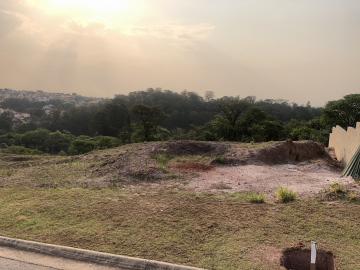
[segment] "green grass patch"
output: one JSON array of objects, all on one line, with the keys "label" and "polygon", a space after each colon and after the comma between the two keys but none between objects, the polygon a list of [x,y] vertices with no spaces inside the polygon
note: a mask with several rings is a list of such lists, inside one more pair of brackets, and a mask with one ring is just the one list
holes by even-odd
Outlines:
[{"label": "green grass patch", "polygon": [[158,154],[154,156],[154,158],[157,162],[160,168],[164,170],[166,170],[168,165],[170,161],[173,157],[167,154]]},{"label": "green grass patch", "polygon": [[279,202],[283,203],[287,203],[295,201],[297,198],[297,194],[289,189],[284,187],[280,187],[276,192],[276,198],[278,201]]},{"label": "green grass patch", "polygon": [[258,204],[265,203],[265,200],[266,198],[264,194],[255,193],[251,193],[247,195],[247,200],[248,202]]},{"label": "green grass patch", "polygon": [[248,194],[224,194],[220,196],[208,194],[196,194],[188,192],[163,189],[157,190],[145,188],[134,191],[119,189],[102,189],[96,190],[76,188],[70,189],[35,189],[13,188],[0,190],[0,231],[1,235],[126,255],[196,266],[208,269],[227,270],[279,269],[278,259],[273,260],[266,254],[272,254],[299,242],[308,243],[315,238],[321,247],[334,253],[337,259],[337,269],[342,270],[360,269],[359,235],[360,205],[345,203],[329,203],[313,200],[296,201],[291,204],[250,204],[245,201]]},{"label": "green grass patch", "polygon": [[270,260],[267,256],[267,252],[280,251],[301,241],[307,243],[314,239],[318,241],[322,248],[333,252],[337,257],[338,270],[360,269],[358,246],[360,242],[360,228],[357,223],[360,218],[360,205],[347,203],[337,203],[329,204],[314,200],[297,201],[291,204],[249,204],[246,199],[249,194],[224,194],[220,196],[208,194],[174,191],[165,189],[157,190],[147,188],[135,190],[109,189],[94,190],[77,188],[73,189],[35,189],[13,188],[0,190],[0,229],[1,235],[120,254],[196,266],[208,269],[230,270],[279,269],[278,260]]}]

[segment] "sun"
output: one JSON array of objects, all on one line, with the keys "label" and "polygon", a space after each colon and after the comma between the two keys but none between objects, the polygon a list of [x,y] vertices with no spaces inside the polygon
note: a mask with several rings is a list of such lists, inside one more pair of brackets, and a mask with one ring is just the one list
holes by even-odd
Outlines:
[{"label": "sun", "polygon": [[86,23],[97,21],[114,23],[134,15],[139,8],[139,1],[135,0],[29,0],[32,5],[41,9],[51,15],[57,15],[71,17],[72,19]]}]

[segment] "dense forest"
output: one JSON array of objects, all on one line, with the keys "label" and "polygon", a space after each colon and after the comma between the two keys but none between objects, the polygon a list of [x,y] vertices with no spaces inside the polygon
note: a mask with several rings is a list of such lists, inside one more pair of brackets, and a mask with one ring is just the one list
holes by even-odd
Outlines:
[{"label": "dense forest", "polygon": [[[207,92],[204,97],[192,92],[185,91],[181,93],[158,89],[149,89],[145,91],[133,92],[127,95],[120,95],[115,98],[81,106],[61,100],[39,101],[22,98],[6,98],[0,104],[2,111],[0,115],[0,146],[3,152],[31,153],[72,154],[85,153],[95,149],[103,149],[128,143],[160,140],[181,139],[221,141],[258,142],[289,139],[296,140],[312,139],[327,144],[328,134],[333,126],[340,125],[344,127],[353,126],[360,120],[360,94],[353,94],[336,101],[329,101],[324,108],[315,108],[308,104],[304,106],[282,100],[258,100],[254,97],[230,97],[214,98],[213,92]],[[25,114],[29,116],[26,121],[15,121],[14,112]]]}]

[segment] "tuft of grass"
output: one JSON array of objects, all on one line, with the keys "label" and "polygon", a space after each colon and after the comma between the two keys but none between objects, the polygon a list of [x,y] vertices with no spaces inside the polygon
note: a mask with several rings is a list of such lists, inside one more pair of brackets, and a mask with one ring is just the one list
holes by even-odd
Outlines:
[{"label": "tuft of grass", "polygon": [[346,190],[344,186],[339,183],[335,182],[330,185],[329,192],[334,194],[341,195],[346,194],[347,191]]},{"label": "tuft of grass", "polygon": [[360,200],[359,195],[354,192],[350,192],[347,196],[347,198],[349,201],[350,202],[359,202]]},{"label": "tuft of grass", "polygon": [[297,194],[289,189],[284,187],[280,187],[276,192],[276,197],[279,202],[284,203],[288,203],[296,200],[297,196]]},{"label": "tuft of grass", "polygon": [[251,193],[247,195],[247,201],[251,203],[253,203],[260,204],[265,203],[265,195],[263,194],[253,193]]},{"label": "tuft of grass", "polygon": [[226,163],[226,158],[223,156],[218,156],[212,161],[215,163],[221,165],[226,165],[227,161]]},{"label": "tuft of grass", "polygon": [[359,200],[359,196],[356,192],[352,192],[348,190],[345,186],[337,182],[335,182],[330,185],[328,189],[325,190],[324,194],[325,200],[333,201],[338,200],[346,200],[350,202],[358,202]]},{"label": "tuft of grass", "polygon": [[157,162],[158,163],[160,168],[164,170],[166,170],[166,169],[168,165],[168,164],[172,158],[170,155],[166,154],[159,154],[154,157]]}]

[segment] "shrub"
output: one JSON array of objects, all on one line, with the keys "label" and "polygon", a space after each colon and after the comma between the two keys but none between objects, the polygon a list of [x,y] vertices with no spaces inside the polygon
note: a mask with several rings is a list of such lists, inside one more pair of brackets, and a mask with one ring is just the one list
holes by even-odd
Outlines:
[{"label": "shrub", "polygon": [[169,162],[172,158],[170,155],[166,154],[159,154],[155,156],[155,160],[156,160],[160,167],[160,168],[165,169],[166,169],[167,166]]},{"label": "shrub", "polygon": [[335,194],[339,195],[347,193],[346,192],[346,190],[344,186],[339,183],[335,182],[330,185],[329,192]]},{"label": "shrub", "polygon": [[97,149],[104,149],[113,148],[119,146],[121,143],[119,139],[114,137],[104,136],[97,136],[99,137],[95,137],[94,139],[96,146]]},{"label": "shrub", "polygon": [[40,151],[39,150],[27,148],[22,146],[10,146],[6,148],[1,150],[1,152],[9,154],[22,155],[39,155],[44,153]]},{"label": "shrub", "polygon": [[341,184],[337,182],[335,182],[330,184],[329,188],[326,189],[324,195],[326,200],[332,201],[337,200],[343,200],[348,198],[349,193],[347,189]]},{"label": "shrub", "polygon": [[218,156],[212,161],[215,163],[221,165],[226,165],[227,163],[227,161],[225,157],[223,156]]},{"label": "shrub", "polygon": [[253,203],[260,204],[265,202],[265,196],[264,194],[250,193],[247,197],[247,201],[251,203]]},{"label": "shrub", "polygon": [[297,194],[294,192],[284,187],[280,187],[276,192],[276,197],[279,202],[284,203],[288,203],[296,200]]},{"label": "shrub", "polygon": [[94,150],[96,146],[94,142],[89,140],[81,139],[75,139],[71,144],[69,148],[69,154],[74,155],[84,154],[90,152]]}]

